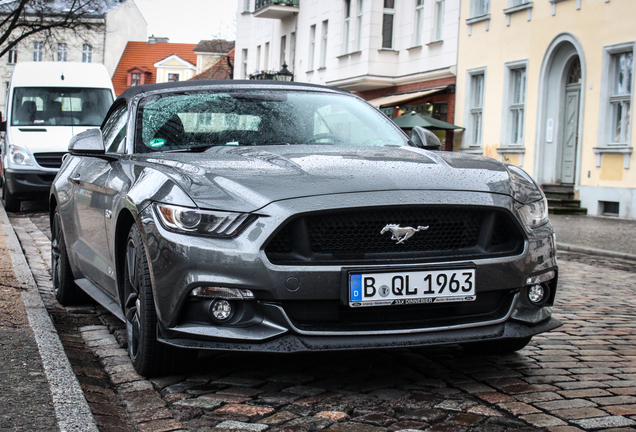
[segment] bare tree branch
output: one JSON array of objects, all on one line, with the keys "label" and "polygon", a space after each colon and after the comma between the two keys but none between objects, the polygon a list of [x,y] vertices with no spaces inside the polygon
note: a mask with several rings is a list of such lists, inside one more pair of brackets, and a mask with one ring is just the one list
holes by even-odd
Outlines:
[{"label": "bare tree branch", "polygon": [[76,32],[83,30],[92,30],[104,25],[103,17],[105,8],[113,4],[115,0],[15,0],[3,2],[0,6],[0,57],[5,55],[20,42],[34,35],[41,34],[44,42],[48,42],[53,38],[56,31],[69,30]]}]

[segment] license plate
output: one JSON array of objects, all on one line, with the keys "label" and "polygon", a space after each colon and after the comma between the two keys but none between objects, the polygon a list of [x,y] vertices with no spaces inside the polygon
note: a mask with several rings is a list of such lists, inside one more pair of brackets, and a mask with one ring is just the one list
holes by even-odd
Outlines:
[{"label": "license plate", "polygon": [[373,273],[361,273],[353,272],[349,274],[349,307],[357,307],[418,304],[472,301],[476,300],[475,287],[475,269],[456,269],[454,270],[417,271],[408,271]]}]

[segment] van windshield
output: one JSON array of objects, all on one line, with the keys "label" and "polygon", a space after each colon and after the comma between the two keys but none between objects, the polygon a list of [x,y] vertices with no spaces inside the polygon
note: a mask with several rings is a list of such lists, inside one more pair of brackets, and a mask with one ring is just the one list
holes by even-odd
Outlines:
[{"label": "van windshield", "polygon": [[13,94],[12,115],[10,121],[11,126],[55,126],[59,125],[100,126],[113,100],[112,93],[109,89],[103,88],[42,87],[16,87]]}]

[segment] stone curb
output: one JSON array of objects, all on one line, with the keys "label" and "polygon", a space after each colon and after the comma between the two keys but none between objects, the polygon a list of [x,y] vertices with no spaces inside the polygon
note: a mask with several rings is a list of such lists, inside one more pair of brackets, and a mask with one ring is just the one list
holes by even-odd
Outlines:
[{"label": "stone curb", "polygon": [[30,326],[34,334],[47,380],[49,384],[58,425],[60,430],[66,432],[99,432],[93,416],[53,324],[41,298],[36,283],[27,263],[16,235],[4,209],[0,205],[0,222],[6,238],[7,248],[10,255],[15,275],[20,285],[26,288],[22,293],[22,297]]},{"label": "stone curb", "polygon": [[567,244],[561,243],[557,243],[557,250],[566,251],[602,256],[610,258],[615,258],[628,260],[636,262],[636,255],[626,253],[610,251],[599,249],[581,246]]}]

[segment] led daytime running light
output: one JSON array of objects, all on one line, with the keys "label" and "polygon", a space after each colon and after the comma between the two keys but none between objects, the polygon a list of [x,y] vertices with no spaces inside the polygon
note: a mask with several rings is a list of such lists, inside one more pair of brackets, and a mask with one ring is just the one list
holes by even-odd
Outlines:
[{"label": "led daytime running light", "polygon": [[249,214],[217,211],[210,211],[192,208],[157,203],[155,208],[162,224],[166,229],[177,232],[182,232],[214,237],[227,238],[235,237],[237,235],[257,217]]}]

